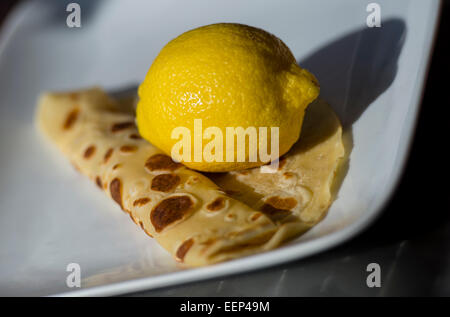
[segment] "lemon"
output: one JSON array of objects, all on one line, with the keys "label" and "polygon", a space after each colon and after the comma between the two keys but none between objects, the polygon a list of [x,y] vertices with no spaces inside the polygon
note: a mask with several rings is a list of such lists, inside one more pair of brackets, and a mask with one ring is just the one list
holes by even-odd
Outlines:
[{"label": "lemon", "polygon": [[[152,64],[138,91],[137,122],[140,134],[151,143],[169,155],[173,154],[174,146],[179,145],[181,136],[173,135],[174,129],[182,127],[191,131],[191,140],[184,144],[191,147],[180,150],[180,155],[191,153],[192,160],[186,159],[181,162],[192,169],[211,172],[218,172],[244,169],[268,163],[259,158],[255,161],[249,153],[251,140],[249,136],[245,151],[245,161],[241,159],[227,160],[225,153],[231,149],[225,145],[227,140],[223,139],[223,147],[207,147],[217,159],[223,153],[223,160],[205,160],[201,152],[217,133],[195,139],[194,132],[195,124],[201,121],[202,133],[210,127],[216,127],[215,132],[222,132],[222,138],[226,138],[226,127],[246,129],[253,126],[258,132],[261,127],[267,127],[267,153],[271,153],[271,128],[278,127],[278,156],[285,154],[299,138],[305,109],[319,95],[319,84],[313,75],[297,65],[295,58],[287,46],[277,37],[261,29],[245,25],[229,23],[221,23],[200,27],[186,32],[169,42],[160,52]],[[257,141],[258,152],[261,143]]]}]

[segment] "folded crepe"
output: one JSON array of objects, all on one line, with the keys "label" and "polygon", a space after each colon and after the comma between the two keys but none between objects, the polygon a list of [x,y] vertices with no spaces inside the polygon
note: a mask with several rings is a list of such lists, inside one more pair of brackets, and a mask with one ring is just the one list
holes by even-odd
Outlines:
[{"label": "folded crepe", "polygon": [[260,168],[237,172],[205,175],[189,169],[178,163],[139,136],[135,123],[134,110],[129,100],[114,100],[98,88],[64,93],[47,93],[40,97],[36,120],[42,132],[55,144],[81,173],[86,175],[111,197],[149,236],[153,237],[178,261],[190,266],[207,265],[275,248],[283,242],[308,230],[322,218],[332,201],[330,189],[338,164],[344,153],[341,137],[341,126],[336,116],[324,102],[317,102],[308,108],[300,141],[280,160],[279,169],[273,173],[262,173]]}]

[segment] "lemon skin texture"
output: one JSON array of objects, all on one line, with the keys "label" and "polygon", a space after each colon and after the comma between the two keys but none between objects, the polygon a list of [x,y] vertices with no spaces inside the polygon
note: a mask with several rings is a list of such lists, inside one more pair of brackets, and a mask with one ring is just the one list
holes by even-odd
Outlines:
[{"label": "lemon skin texture", "polygon": [[[261,29],[245,25],[229,23],[222,23],[200,27],[182,34],[168,43],[160,52],[152,64],[138,91],[137,122],[140,134],[151,143],[170,156],[172,148],[180,139],[171,139],[172,130],[178,127],[187,127],[192,132],[191,152],[194,157],[193,131],[195,119],[201,119],[203,131],[209,127],[217,127],[222,130],[224,147],[223,151],[225,160],[225,145],[226,127],[268,127],[268,134],[270,138],[270,127],[279,127],[279,156],[285,154],[299,138],[305,109],[319,94],[319,85],[317,80],[311,73],[297,65],[295,58],[287,46],[275,36]],[[248,162],[249,152],[246,148],[246,162],[193,162],[182,161],[189,168],[209,172],[221,172],[245,169],[262,165],[268,162]],[[203,139],[202,149],[210,140]]]}]

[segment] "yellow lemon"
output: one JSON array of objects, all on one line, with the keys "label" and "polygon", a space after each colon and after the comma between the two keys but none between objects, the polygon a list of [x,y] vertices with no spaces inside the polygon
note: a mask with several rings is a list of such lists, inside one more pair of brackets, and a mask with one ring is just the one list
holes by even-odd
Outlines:
[{"label": "yellow lemon", "polygon": [[[245,25],[228,23],[223,23],[205,26],[186,32],[169,42],[156,57],[139,89],[139,101],[137,107],[137,122],[140,134],[151,143],[187,166],[201,171],[216,172],[244,169],[268,163],[259,154],[263,145],[267,145],[266,154],[275,153],[280,156],[287,152],[299,137],[305,109],[319,95],[319,86],[315,76],[297,65],[295,58],[287,46],[277,37],[263,30]],[[244,132],[245,149],[241,151],[238,132]],[[256,131],[258,140],[252,135]],[[276,136],[278,143],[272,143]],[[254,149],[258,154],[255,160]]]}]

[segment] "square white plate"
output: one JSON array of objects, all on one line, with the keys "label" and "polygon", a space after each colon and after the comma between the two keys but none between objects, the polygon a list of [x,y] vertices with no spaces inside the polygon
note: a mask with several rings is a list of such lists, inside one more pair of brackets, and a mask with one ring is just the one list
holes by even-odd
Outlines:
[{"label": "square white plate", "polygon": [[[418,0],[390,1],[377,1],[381,9],[381,28],[369,28],[366,24],[368,1],[353,0],[339,1],[215,1],[96,1],[78,0],[81,7],[81,28],[67,28],[66,1],[34,1],[22,3],[10,16],[2,30],[0,44],[0,295],[110,295],[182,283],[260,268],[307,256],[332,247],[354,236],[373,222],[392,193],[403,168],[413,133],[439,11],[439,2]],[[47,90],[64,90],[99,85],[112,92],[137,85],[144,77],[154,58],[165,43],[188,29],[215,22],[237,22],[260,27],[280,37],[292,49],[300,64],[316,74],[321,84],[323,97],[333,105],[353,139],[349,169],[334,203],[324,221],[302,237],[274,251],[199,269],[179,269],[169,255],[142,231],[111,201],[88,180],[75,172],[63,156],[37,133],[33,121],[36,99],[40,92]],[[68,263],[77,263],[81,266],[82,288],[77,290],[66,286],[67,268]]]}]

